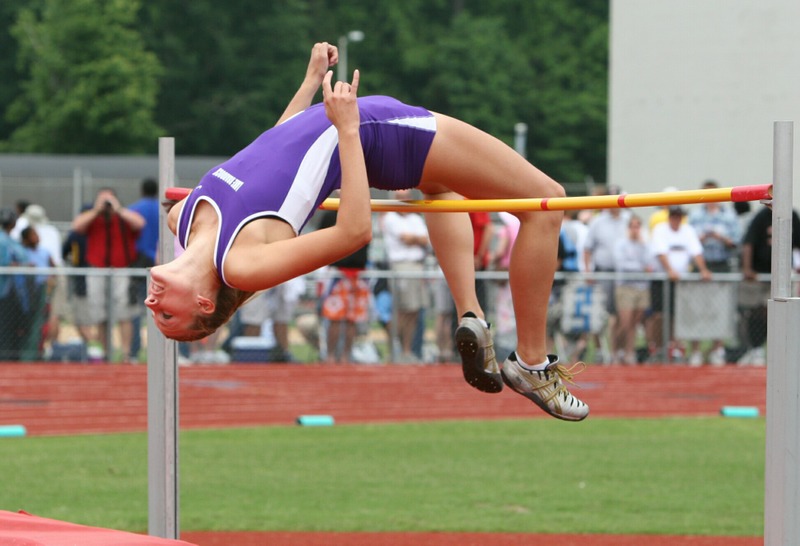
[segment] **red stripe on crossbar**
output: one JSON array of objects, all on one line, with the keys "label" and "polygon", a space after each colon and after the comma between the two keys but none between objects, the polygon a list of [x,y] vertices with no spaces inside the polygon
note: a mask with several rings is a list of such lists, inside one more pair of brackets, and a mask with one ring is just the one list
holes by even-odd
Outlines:
[{"label": "red stripe on crossbar", "polygon": [[165,195],[166,199],[170,200],[179,201],[188,196],[191,191],[189,188],[177,187],[166,188]]},{"label": "red stripe on crossbar", "polygon": [[772,198],[772,184],[765,184],[763,185],[758,185],[740,186],[732,188],[731,193],[731,201],[735,202],[750,201],[754,201]]},{"label": "red stripe on crossbar", "polygon": [[541,201],[541,210],[546,211],[548,210],[548,205],[547,205],[549,198],[543,198]]}]

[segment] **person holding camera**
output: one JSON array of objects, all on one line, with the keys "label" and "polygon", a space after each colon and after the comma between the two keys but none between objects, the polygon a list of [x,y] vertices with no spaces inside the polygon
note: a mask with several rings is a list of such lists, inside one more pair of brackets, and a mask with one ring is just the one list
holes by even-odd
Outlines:
[{"label": "person holding camera", "polygon": [[[136,242],[139,232],[145,227],[145,220],[142,215],[123,206],[114,191],[109,188],[103,188],[98,191],[93,206],[79,214],[72,222],[72,228],[75,232],[86,235],[86,260],[90,268],[127,268],[132,264],[136,256]],[[87,298],[89,302],[89,322],[97,327],[97,338],[100,342],[106,359],[110,361],[113,356],[109,354],[108,323],[111,317],[119,327],[122,355],[129,355],[132,331],[131,319],[137,308],[129,303],[129,276],[103,276],[89,274],[87,278]]]}]

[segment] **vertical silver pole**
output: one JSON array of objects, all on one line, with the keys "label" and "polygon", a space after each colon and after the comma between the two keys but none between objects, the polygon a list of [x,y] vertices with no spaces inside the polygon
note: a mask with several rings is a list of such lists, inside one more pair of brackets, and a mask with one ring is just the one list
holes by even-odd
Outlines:
[{"label": "vertical silver pole", "polygon": [[785,299],[791,296],[792,252],[792,245],[791,241],[793,196],[792,188],[793,178],[793,122],[774,122],[773,181],[773,190],[772,265],[771,271],[772,275],[771,296],[774,300]]},{"label": "vertical silver pole", "polygon": [[774,126],[773,187],[773,200],[771,297],[768,304],[767,405],[765,487],[765,546],[791,546],[800,544],[800,522],[796,516],[800,511],[800,470],[797,459],[800,448],[800,435],[798,431],[798,419],[800,388],[800,338],[800,298],[791,298],[792,196],[793,172],[793,122],[776,122]]},{"label": "vertical silver pole", "polygon": [[83,203],[83,184],[82,173],[80,167],[76,167],[73,171],[72,196],[72,218],[76,217],[81,211]]},{"label": "vertical silver pole", "polygon": [[514,145],[515,151],[525,158],[527,157],[526,147],[528,128],[527,123],[519,122],[514,125]]},{"label": "vertical silver pole", "polygon": [[345,35],[341,35],[338,40],[338,48],[339,58],[337,70],[337,81],[348,82],[348,44],[349,38]]},{"label": "vertical silver pole", "polygon": [[[170,539],[177,539],[179,535],[178,430],[178,383],[176,343],[165,338],[155,325],[152,316],[148,315],[147,333],[148,383],[148,531],[150,535]],[[167,188],[174,186],[175,178],[175,151],[174,138],[162,137],[159,141],[159,193],[163,196]],[[159,262],[170,261],[174,253],[174,239],[166,224],[166,215],[162,214],[159,229]]]}]

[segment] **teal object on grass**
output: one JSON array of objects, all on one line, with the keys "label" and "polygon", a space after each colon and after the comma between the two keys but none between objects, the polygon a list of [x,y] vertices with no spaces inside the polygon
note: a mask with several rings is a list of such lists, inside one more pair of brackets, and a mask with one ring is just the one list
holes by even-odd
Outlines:
[{"label": "teal object on grass", "polygon": [[334,425],[334,418],[329,415],[300,415],[296,421],[298,425],[305,426],[330,426]]},{"label": "teal object on grass", "polygon": [[16,424],[14,425],[0,425],[0,438],[5,437],[22,437],[26,436],[27,430],[23,425]]},{"label": "teal object on grass", "polygon": [[721,415],[725,417],[748,418],[755,418],[759,417],[759,411],[757,407],[747,406],[723,406],[720,411]]}]

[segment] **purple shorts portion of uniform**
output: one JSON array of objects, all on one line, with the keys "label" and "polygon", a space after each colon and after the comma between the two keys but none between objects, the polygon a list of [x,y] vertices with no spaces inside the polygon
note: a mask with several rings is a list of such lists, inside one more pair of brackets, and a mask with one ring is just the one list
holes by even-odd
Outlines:
[{"label": "purple shorts portion of uniform", "polygon": [[370,186],[378,189],[391,190],[415,187],[419,185],[426,159],[435,135],[435,121],[432,114],[424,108],[407,105],[389,97],[376,96],[359,99],[361,118],[361,128],[360,132]]}]

